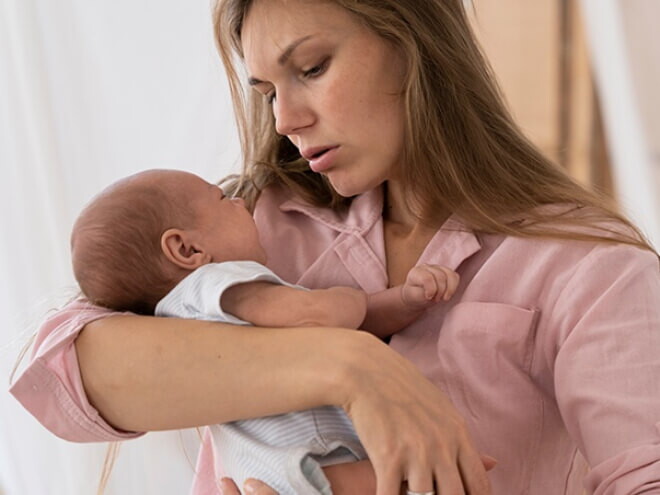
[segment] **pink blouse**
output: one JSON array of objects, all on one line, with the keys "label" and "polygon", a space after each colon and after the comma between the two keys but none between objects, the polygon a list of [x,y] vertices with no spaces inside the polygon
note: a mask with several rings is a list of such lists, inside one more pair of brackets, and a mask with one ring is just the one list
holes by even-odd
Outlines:
[{"label": "pink blouse", "polygon": [[[441,227],[422,254],[418,262],[445,265],[460,272],[461,284],[451,301],[436,306],[391,339],[391,347],[415,363],[428,378],[446,392],[465,419],[479,451],[495,457],[500,463],[489,473],[495,494],[577,495],[586,492],[602,495],[660,494],[660,271],[656,255],[628,246],[569,241],[532,240],[474,233],[453,216]],[[378,189],[356,198],[348,212],[342,215],[290,199],[275,187],[263,192],[254,214],[271,269],[287,281],[313,288],[351,285],[372,293],[387,288],[382,216],[382,192]],[[40,329],[29,366],[11,388],[11,392],[45,427],[62,438],[77,442],[121,440],[141,434],[115,431],[89,403],[84,393],[73,342],[85,323],[115,314],[77,300],[49,318]],[[196,495],[218,494],[210,435],[206,435],[198,460],[198,472],[192,492]]]}]

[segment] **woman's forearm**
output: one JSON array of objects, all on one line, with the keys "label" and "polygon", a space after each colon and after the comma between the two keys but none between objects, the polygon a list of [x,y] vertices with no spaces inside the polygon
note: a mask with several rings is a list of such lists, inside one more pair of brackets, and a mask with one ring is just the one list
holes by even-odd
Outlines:
[{"label": "woman's forearm", "polygon": [[191,427],[275,414],[327,405],[344,405],[350,389],[347,385],[350,366],[369,343],[362,332],[322,328],[287,328],[271,329],[235,326],[213,322],[136,316],[117,316],[96,321],[88,325],[75,342],[85,390],[91,402],[108,422],[117,428],[132,431],[149,431]]},{"label": "woman's forearm", "polygon": [[89,398],[106,420],[119,429],[142,431],[184,428],[331,405],[342,406],[351,419],[374,468],[380,494],[398,495],[403,480],[408,480],[414,489],[422,491],[437,474],[450,492],[462,489],[479,495],[490,493],[489,484],[482,462],[472,443],[464,421],[447,398],[412,365],[377,338],[367,332],[327,328],[291,328],[269,329],[169,318],[117,316],[90,323],[76,341],[83,382]]}]

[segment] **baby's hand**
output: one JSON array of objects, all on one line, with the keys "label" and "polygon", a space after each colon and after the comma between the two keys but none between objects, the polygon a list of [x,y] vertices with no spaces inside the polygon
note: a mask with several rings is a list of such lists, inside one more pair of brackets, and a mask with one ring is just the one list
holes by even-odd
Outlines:
[{"label": "baby's hand", "polygon": [[432,265],[426,264],[417,266],[410,270],[405,283],[401,289],[401,295],[404,303],[412,309],[421,310],[441,301],[446,301],[450,299],[456,290],[459,282],[459,276],[455,271],[439,265]]}]

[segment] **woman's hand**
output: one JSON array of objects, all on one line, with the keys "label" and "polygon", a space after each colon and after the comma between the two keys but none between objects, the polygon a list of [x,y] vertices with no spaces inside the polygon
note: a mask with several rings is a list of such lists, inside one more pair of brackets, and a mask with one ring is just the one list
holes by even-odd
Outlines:
[{"label": "woman's hand", "polygon": [[[247,495],[278,495],[278,493],[266,484],[257,480],[249,479],[245,483],[243,489],[243,493]],[[241,492],[231,478],[223,478],[220,482],[221,495],[241,495]]]},{"label": "woman's hand", "polygon": [[375,470],[377,481],[377,495],[398,495],[403,481],[407,481],[410,491],[429,492],[436,488],[439,495],[452,494],[489,495],[491,490],[482,460],[473,445],[463,419],[448,399],[409,362],[377,339],[365,334],[366,341],[360,355],[353,360],[354,368],[345,379],[345,387],[350,393],[343,406],[351,418]]},{"label": "woman's hand", "polygon": [[[376,482],[374,472],[370,462],[367,460],[362,461],[340,464],[323,467],[323,470],[331,486],[334,495],[374,495],[376,488]],[[278,495],[277,492],[264,483],[253,479],[248,479],[243,488],[243,494],[266,495]],[[241,493],[236,484],[229,478],[223,478],[220,483],[221,491],[222,495],[240,495]]]},{"label": "woman's hand", "polygon": [[[368,459],[362,461],[325,466],[323,470],[331,486],[334,495],[373,495],[376,490],[376,479],[372,464]],[[252,493],[258,495],[278,495],[273,489],[258,480],[251,479],[246,482],[247,485],[244,489],[244,493],[248,494]],[[228,478],[222,478],[221,483],[222,495],[240,495],[240,491],[234,482]],[[495,459],[483,455],[482,461],[486,470],[492,469],[496,463]],[[403,484],[400,493],[405,494],[406,488]]]}]

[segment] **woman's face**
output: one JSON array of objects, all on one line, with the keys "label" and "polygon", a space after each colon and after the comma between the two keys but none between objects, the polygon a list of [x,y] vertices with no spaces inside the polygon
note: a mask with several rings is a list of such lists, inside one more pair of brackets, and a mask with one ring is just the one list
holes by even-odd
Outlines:
[{"label": "woman's face", "polygon": [[348,197],[367,191],[396,176],[403,150],[403,101],[401,94],[405,67],[400,53],[383,39],[364,26],[349,12],[329,2],[302,0],[256,0],[247,15],[242,32],[242,42],[250,85],[271,102],[277,133],[287,136],[309,162],[311,170],[326,175],[338,193]]}]

